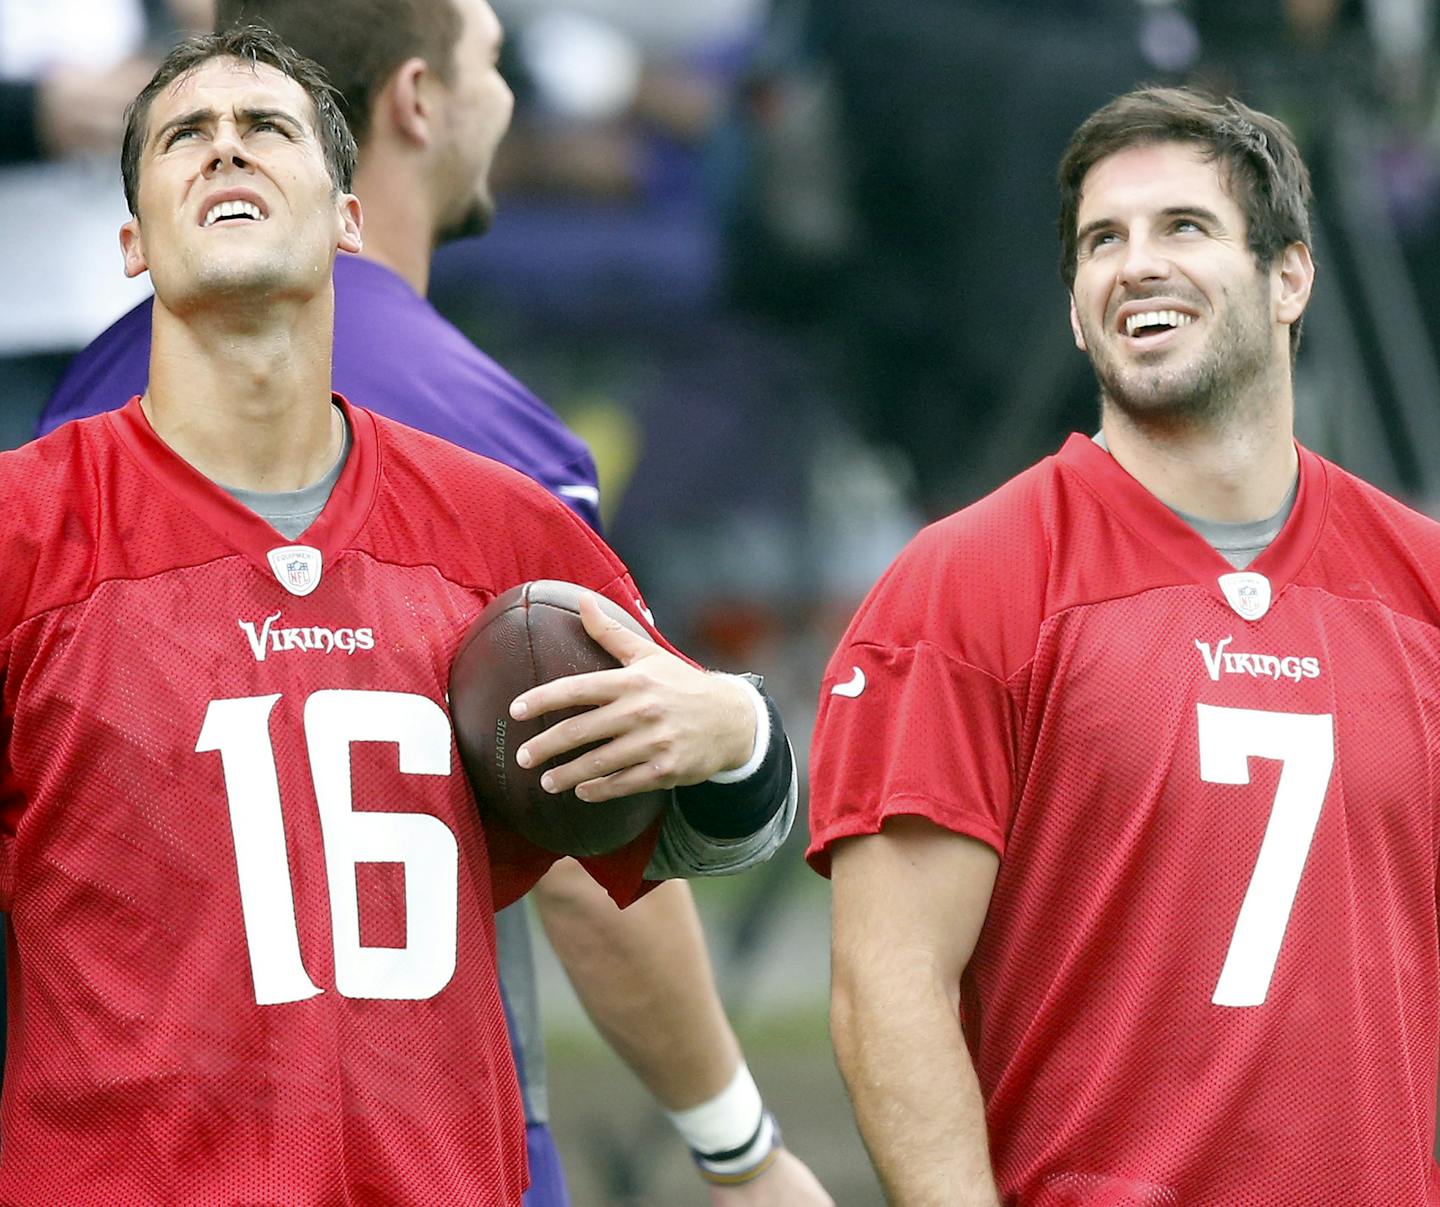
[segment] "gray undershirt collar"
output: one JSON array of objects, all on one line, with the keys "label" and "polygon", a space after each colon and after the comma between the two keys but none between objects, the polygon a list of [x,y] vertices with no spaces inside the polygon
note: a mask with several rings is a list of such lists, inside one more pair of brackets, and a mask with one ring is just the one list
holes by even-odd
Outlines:
[{"label": "gray undershirt collar", "polygon": [[352,444],[352,437],[348,421],[340,411],[344,425],[342,447],[336,460],[323,477],[311,485],[292,491],[262,492],[216,483],[239,503],[253,511],[289,540],[295,540],[315,521],[323,510],[342,472]]},{"label": "gray undershirt collar", "polygon": [[[1205,540],[1236,570],[1244,570],[1276,539],[1293,510],[1298,492],[1298,472],[1280,508],[1271,516],[1260,520],[1235,523],[1210,520],[1190,515],[1176,508],[1168,508]],[[1091,437],[1096,444],[1109,451],[1102,431]]]}]

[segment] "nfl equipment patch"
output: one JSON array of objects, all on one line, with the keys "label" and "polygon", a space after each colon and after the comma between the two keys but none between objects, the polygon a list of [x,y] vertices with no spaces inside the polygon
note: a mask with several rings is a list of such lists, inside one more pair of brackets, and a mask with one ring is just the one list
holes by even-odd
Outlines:
[{"label": "nfl equipment patch", "polygon": [[309,595],[319,585],[322,568],[322,554],[319,549],[302,545],[289,545],[270,550],[267,555],[269,563],[278,582],[290,593],[297,596]]},{"label": "nfl equipment patch", "polygon": [[1242,571],[1219,576],[1218,583],[1227,600],[1235,612],[1248,621],[1258,620],[1268,612],[1272,597],[1272,589],[1269,581],[1264,575],[1251,571]]}]

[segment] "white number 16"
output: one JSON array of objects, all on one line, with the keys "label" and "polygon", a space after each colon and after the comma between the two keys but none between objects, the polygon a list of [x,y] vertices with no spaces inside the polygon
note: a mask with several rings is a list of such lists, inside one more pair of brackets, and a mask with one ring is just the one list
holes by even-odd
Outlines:
[{"label": "white number 16", "polygon": [[1248,758],[1255,757],[1281,761],[1282,770],[1255,867],[1238,916],[1212,1000],[1215,1005],[1236,1007],[1257,1006],[1265,1001],[1327,791],[1336,754],[1332,714],[1298,714],[1198,705],[1200,777],[1209,783],[1242,785],[1250,783]]},{"label": "white number 16", "polygon": [[[458,847],[453,831],[437,816],[415,812],[361,811],[353,808],[350,746],[357,741],[394,744],[401,774],[447,776],[451,769],[451,728],[445,713],[434,701],[418,695],[377,691],[324,690],[311,693],[304,705],[303,724],[324,849],[332,928],[336,990],[344,997],[417,1000],[435,996],[453,977],[457,953]],[[279,694],[210,701],[195,750],[220,753],[235,851],[241,909],[257,1003],[264,1005],[298,1001],[320,994],[301,958],[280,791],[268,721]],[[397,948],[361,945],[356,867],[369,862],[404,865],[405,945]]]}]

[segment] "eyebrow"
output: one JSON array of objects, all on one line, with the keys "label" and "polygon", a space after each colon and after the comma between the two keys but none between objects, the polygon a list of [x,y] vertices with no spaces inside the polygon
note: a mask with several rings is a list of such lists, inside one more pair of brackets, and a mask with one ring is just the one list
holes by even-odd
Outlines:
[{"label": "eyebrow", "polygon": [[[151,146],[160,142],[167,133],[176,129],[201,125],[215,121],[218,115],[215,109],[206,107],[193,110],[171,120],[157,130],[151,140]],[[257,121],[279,119],[302,133],[305,127],[288,111],[270,108],[243,108],[236,112],[243,125],[254,125]]]},{"label": "eyebrow", "polygon": [[[1193,205],[1167,207],[1160,211],[1160,217],[1167,218],[1192,217],[1197,218],[1213,226],[1223,229],[1225,225],[1218,215],[1203,206]],[[1082,246],[1089,236],[1103,230],[1115,228],[1120,224],[1116,220],[1111,218],[1101,218],[1088,223],[1076,233],[1076,247]]]}]

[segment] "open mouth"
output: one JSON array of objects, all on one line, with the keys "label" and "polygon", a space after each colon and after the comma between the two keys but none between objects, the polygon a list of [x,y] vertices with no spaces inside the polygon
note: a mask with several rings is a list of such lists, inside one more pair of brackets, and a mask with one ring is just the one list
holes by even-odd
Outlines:
[{"label": "open mouth", "polygon": [[211,207],[205,216],[201,225],[208,228],[214,224],[251,221],[262,222],[265,218],[259,206],[251,202],[242,200],[232,200],[221,202]]},{"label": "open mouth", "polygon": [[1124,319],[1123,328],[1124,334],[1133,339],[1144,340],[1164,335],[1195,322],[1195,315],[1171,309],[1136,312],[1129,315]]}]

